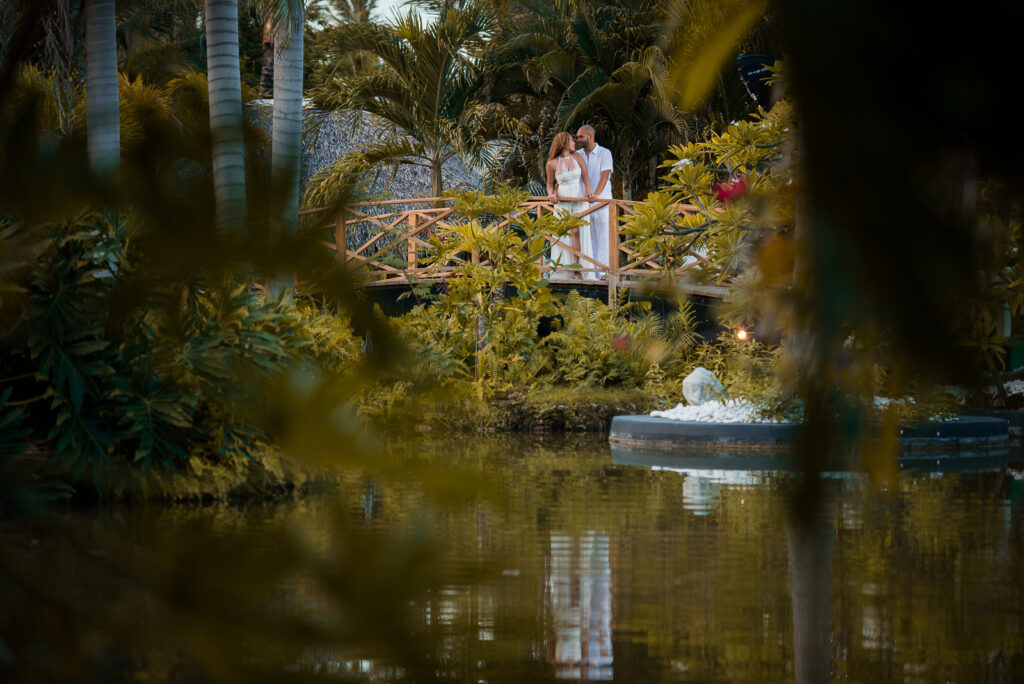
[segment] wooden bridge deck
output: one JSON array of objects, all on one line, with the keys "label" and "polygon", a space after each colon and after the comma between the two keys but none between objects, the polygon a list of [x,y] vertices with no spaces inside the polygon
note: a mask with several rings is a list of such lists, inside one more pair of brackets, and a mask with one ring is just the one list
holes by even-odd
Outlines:
[{"label": "wooden bridge deck", "polygon": [[[357,203],[346,206],[334,217],[335,233],[333,244],[326,243],[337,255],[338,260],[362,278],[364,288],[408,288],[411,284],[435,282],[448,277],[459,267],[468,263],[488,265],[476,252],[454,256],[448,263],[433,262],[424,264],[432,248],[428,241],[430,236],[459,222],[460,216],[454,206],[454,198],[402,199]],[[609,301],[615,299],[617,289],[644,287],[653,279],[671,275],[678,289],[693,295],[716,299],[724,298],[730,292],[726,286],[688,284],[688,270],[709,264],[708,259],[696,249],[677,256],[682,265],[669,272],[656,254],[644,256],[633,250],[629,238],[621,233],[624,222],[634,215],[642,202],[609,199],[597,201],[575,215],[584,218],[607,207],[608,219],[609,263],[604,263],[551,236],[545,236],[547,242],[561,247],[572,254],[576,263],[572,268],[554,267],[539,256],[538,266],[550,274],[549,281],[556,287],[570,287],[584,291],[607,291]],[[496,217],[490,227],[513,229],[523,215],[538,218],[555,210],[547,197],[529,197],[508,215]],[[690,205],[676,205],[680,216],[696,212],[698,208]],[[331,209],[304,210],[300,215],[313,217]],[[602,280],[579,279],[582,274],[601,273]]]},{"label": "wooden bridge deck", "polygon": [[[555,276],[548,279],[551,287],[557,290],[568,289],[576,289],[585,294],[607,293],[609,285],[608,280],[582,280],[566,276]],[[710,299],[724,299],[731,292],[727,286],[693,284],[685,282],[676,282],[673,290],[692,296]],[[375,290],[407,290],[410,285],[438,283],[438,278],[424,278],[422,279],[394,279],[370,281],[364,282],[361,286]],[[650,283],[644,280],[621,280],[616,284],[617,290],[630,289],[643,293],[650,290]]]}]

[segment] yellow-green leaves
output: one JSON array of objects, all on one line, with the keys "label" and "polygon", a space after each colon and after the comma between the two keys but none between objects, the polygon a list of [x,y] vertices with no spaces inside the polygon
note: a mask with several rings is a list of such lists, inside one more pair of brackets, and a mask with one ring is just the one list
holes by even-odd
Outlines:
[{"label": "yellow-green leaves", "polygon": [[705,197],[710,195],[714,177],[707,165],[693,162],[691,158],[684,156],[680,148],[674,147],[669,150],[670,154],[680,154],[679,158],[666,164],[669,169],[668,174],[662,178],[677,188],[683,190],[688,195],[687,202],[696,197]]},{"label": "yellow-green leaves", "polygon": [[689,256],[689,249],[692,245],[694,236],[682,230],[680,223],[685,218],[676,202],[673,193],[655,192],[648,195],[646,204],[636,205],[636,214],[625,219],[621,233],[625,237],[624,245],[633,255],[648,259],[647,264],[670,279],[674,277],[677,270]]},{"label": "yellow-green leaves", "polygon": [[[720,23],[704,36],[698,46],[684,46],[691,57],[681,61],[673,71],[672,78],[676,91],[680,93],[680,107],[685,111],[693,108],[700,103],[712,88],[726,62],[735,51],[739,42],[755,23],[765,8],[765,0],[739,0],[726,9]],[[692,11],[696,3],[686,3],[682,0],[676,0],[676,13]],[[719,12],[711,12],[712,17]]]}]

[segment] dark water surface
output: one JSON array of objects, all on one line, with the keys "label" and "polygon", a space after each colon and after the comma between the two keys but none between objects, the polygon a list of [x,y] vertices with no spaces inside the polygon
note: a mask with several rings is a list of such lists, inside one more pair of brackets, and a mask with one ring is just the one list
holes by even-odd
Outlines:
[{"label": "dark water surface", "polygon": [[[8,530],[6,538],[44,566],[79,603],[100,597],[117,616],[117,637],[104,641],[102,620],[89,647],[78,624],[60,624],[51,649],[67,648],[66,658],[95,668],[96,652],[120,654],[110,672],[145,672],[149,680],[189,680],[195,671],[216,677],[217,648],[229,648],[225,668],[236,658],[260,679],[275,671],[381,680],[443,678],[465,681],[773,682],[777,681],[1024,682],[1024,470],[1019,466],[982,473],[901,473],[896,484],[879,492],[864,475],[832,474],[825,481],[827,504],[803,526],[792,523],[789,511],[795,476],[782,472],[677,469],[615,463],[602,438],[552,439],[471,436],[457,440],[400,442],[389,445],[375,472],[346,476],[345,494],[261,507],[180,507],[66,514],[58,525],[74,526],[88,539],[85,563],[65,541],[51,549],[52,531]],[[131,562],[102,564],[103,538],[123,546]]]}]

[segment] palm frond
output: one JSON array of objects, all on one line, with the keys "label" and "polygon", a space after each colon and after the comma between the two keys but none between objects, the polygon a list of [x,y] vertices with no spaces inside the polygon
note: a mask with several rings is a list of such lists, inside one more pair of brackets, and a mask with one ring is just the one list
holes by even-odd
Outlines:
[{"label": "palm frond", "polygon": [[593,66],[588,68],[581,74],[576,79],[563,95],[555,113],[555,118],[563,129],[572,125],[580,115],[596,92],[607,87],[607,76],[599,67]]},{"label": "palm frond", "polygon": [[427,158],[422,144],[403,136],[391,136],[383,138],[374,144],[349,153],[327,168],[316,173],[309,182],[303,201],[303,207],[329,207],[343,205],[352,201],[374,183],[384,169],[402,164],[427,165]]}]

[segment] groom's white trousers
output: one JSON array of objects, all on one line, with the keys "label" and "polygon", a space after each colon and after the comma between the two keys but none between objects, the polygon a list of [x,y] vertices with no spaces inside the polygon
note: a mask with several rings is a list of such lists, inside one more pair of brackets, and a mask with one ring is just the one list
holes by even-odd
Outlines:
[{"label": "groom's white trousers", "polygon": [[[602,264],[599,272],[584,273],[584,277],[588,279],[597,279],[603,275],[606,267],[609,263],[609,208],[606,206],[588,214],[589,225],[581,228],[581,251],[587,256]],[[582,268],[599,268],[589,262],[583,262]],[[608,197],[599,199],[612,199]]]}]

